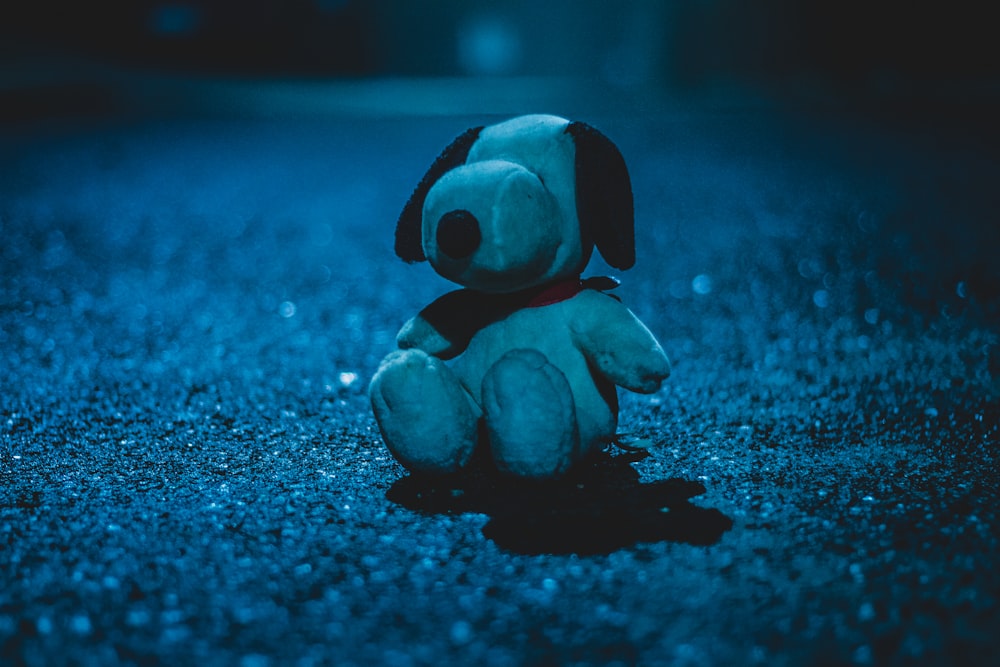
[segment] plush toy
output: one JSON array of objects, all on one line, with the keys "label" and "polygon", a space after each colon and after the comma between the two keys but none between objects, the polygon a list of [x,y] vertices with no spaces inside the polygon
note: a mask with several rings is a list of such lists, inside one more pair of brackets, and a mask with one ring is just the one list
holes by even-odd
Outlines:
[{"label": "plush toy", "polygon": [[618,284],[611,278],[580,279],[595,246],[610,266],[624,270],[634,265],[633,199],[627,168],[615,144],[591,126],[548,115],[530,115],[466,131],[443,151],[414,191],[397,223],[395,252],[408,263],[427,260],[440,275],[464,287],[441,297],[405,324],[396,338],[400,349],[386,356],[369,386],[374,413],[387,447],[402,464],[414,472],[445,473],[463,469],[477,447],[484,447],[502,472],[529,478],[557,477],[594,450],[602,449],[616,438],[618,407],[616,385],[640,393],[655,393],[669,374],[669,361],[653,335],[617,298],[604,292]]}]

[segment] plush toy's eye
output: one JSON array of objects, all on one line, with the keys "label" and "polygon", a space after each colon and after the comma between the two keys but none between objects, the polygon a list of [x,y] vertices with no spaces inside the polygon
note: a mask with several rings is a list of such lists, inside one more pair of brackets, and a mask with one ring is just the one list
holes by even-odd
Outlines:
[{"label": "plush toy's eye", "polygon": [[453,259],[462,259],[473,254],[481,243],[481,233],[478,221],[470,211],[460,209],[451,211],[443,215],[438,224],[436,238],[438,247],[444,254]]}]

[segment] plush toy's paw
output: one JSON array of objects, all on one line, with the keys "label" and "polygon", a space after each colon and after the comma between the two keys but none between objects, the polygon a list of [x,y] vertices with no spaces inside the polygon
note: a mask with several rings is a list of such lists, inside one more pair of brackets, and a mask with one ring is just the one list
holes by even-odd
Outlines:
[{"label": "plush toy's paw", "polygon": [[385,358],[371,383],[369,391],[375,416],[384,440],[392,453],[404,466],[413,471],[440,473],[452,472],[464,466],[471,456],[476,443],[478,418],[470,398],[449,368],[440,360],[420,350],[396,351]]},{"label": "plush toy's paw", "polygon": [[493,456],[499,469],[519,476],[540,478],[557,476],[567,471],[579,454],[579,439],[572,393],[567,378],[538,351],[522,349],[509,352],[492,366],[484,378],[482,391],[483,405]]}]

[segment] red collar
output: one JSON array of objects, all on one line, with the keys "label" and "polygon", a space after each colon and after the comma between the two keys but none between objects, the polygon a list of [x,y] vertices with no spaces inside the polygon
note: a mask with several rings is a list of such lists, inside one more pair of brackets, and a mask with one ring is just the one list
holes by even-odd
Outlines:
[{"label": "red collar", "polygon": [[582,282],[579,277],[576,277],[555,282],[544,288],[530,299],[526,305],[528,307],[540,307],[556,303],[567,300],[575,296],[581,292],[583,288]]},{"label": "red collar", "polygon": [[539,307],[553,304],[570,299],[585,289],[594,289],[602,291],[613,289],[619,285],[618,279],[607,277],[596,277],[582,280],[577,276],[552,283],[542,289],[531,297],[525,307]]}]

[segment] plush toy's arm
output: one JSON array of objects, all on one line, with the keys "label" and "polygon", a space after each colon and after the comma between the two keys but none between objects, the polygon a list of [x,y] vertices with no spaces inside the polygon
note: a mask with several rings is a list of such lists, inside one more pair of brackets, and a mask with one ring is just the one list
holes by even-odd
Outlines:
[{"label": "plush toy's arm", "polygon": [[442,359],[450,359],[464,352],[476,332],[491,323],[503,318],[511,312],[513,305],[502,295],[492,295],[466,289],[449,292],[439,298],[406,323],[397,336],[397,344],[401,349],[417,348]]},{"label": "plush toy's arm", "polygon": [[460,345],[448,339],[431,324],[421,313],[407,321],[397,335],[397,345],[402,349],[410,349],[414,348],[422,350],[430,355],[444,359],[451,358],[461,353],[467,343]]},{"label": "plush toy's arm", "polygon": [[613,383],[629,390],[641,393],[654,393],[660,388],[662,381],[670,375],[670,364],[663,350],[650,331],[623,305],[616,298],[591,290],[586,290],[573,299],[579,305],[574,311],[571,327],[575,343],[596,370]]}]

